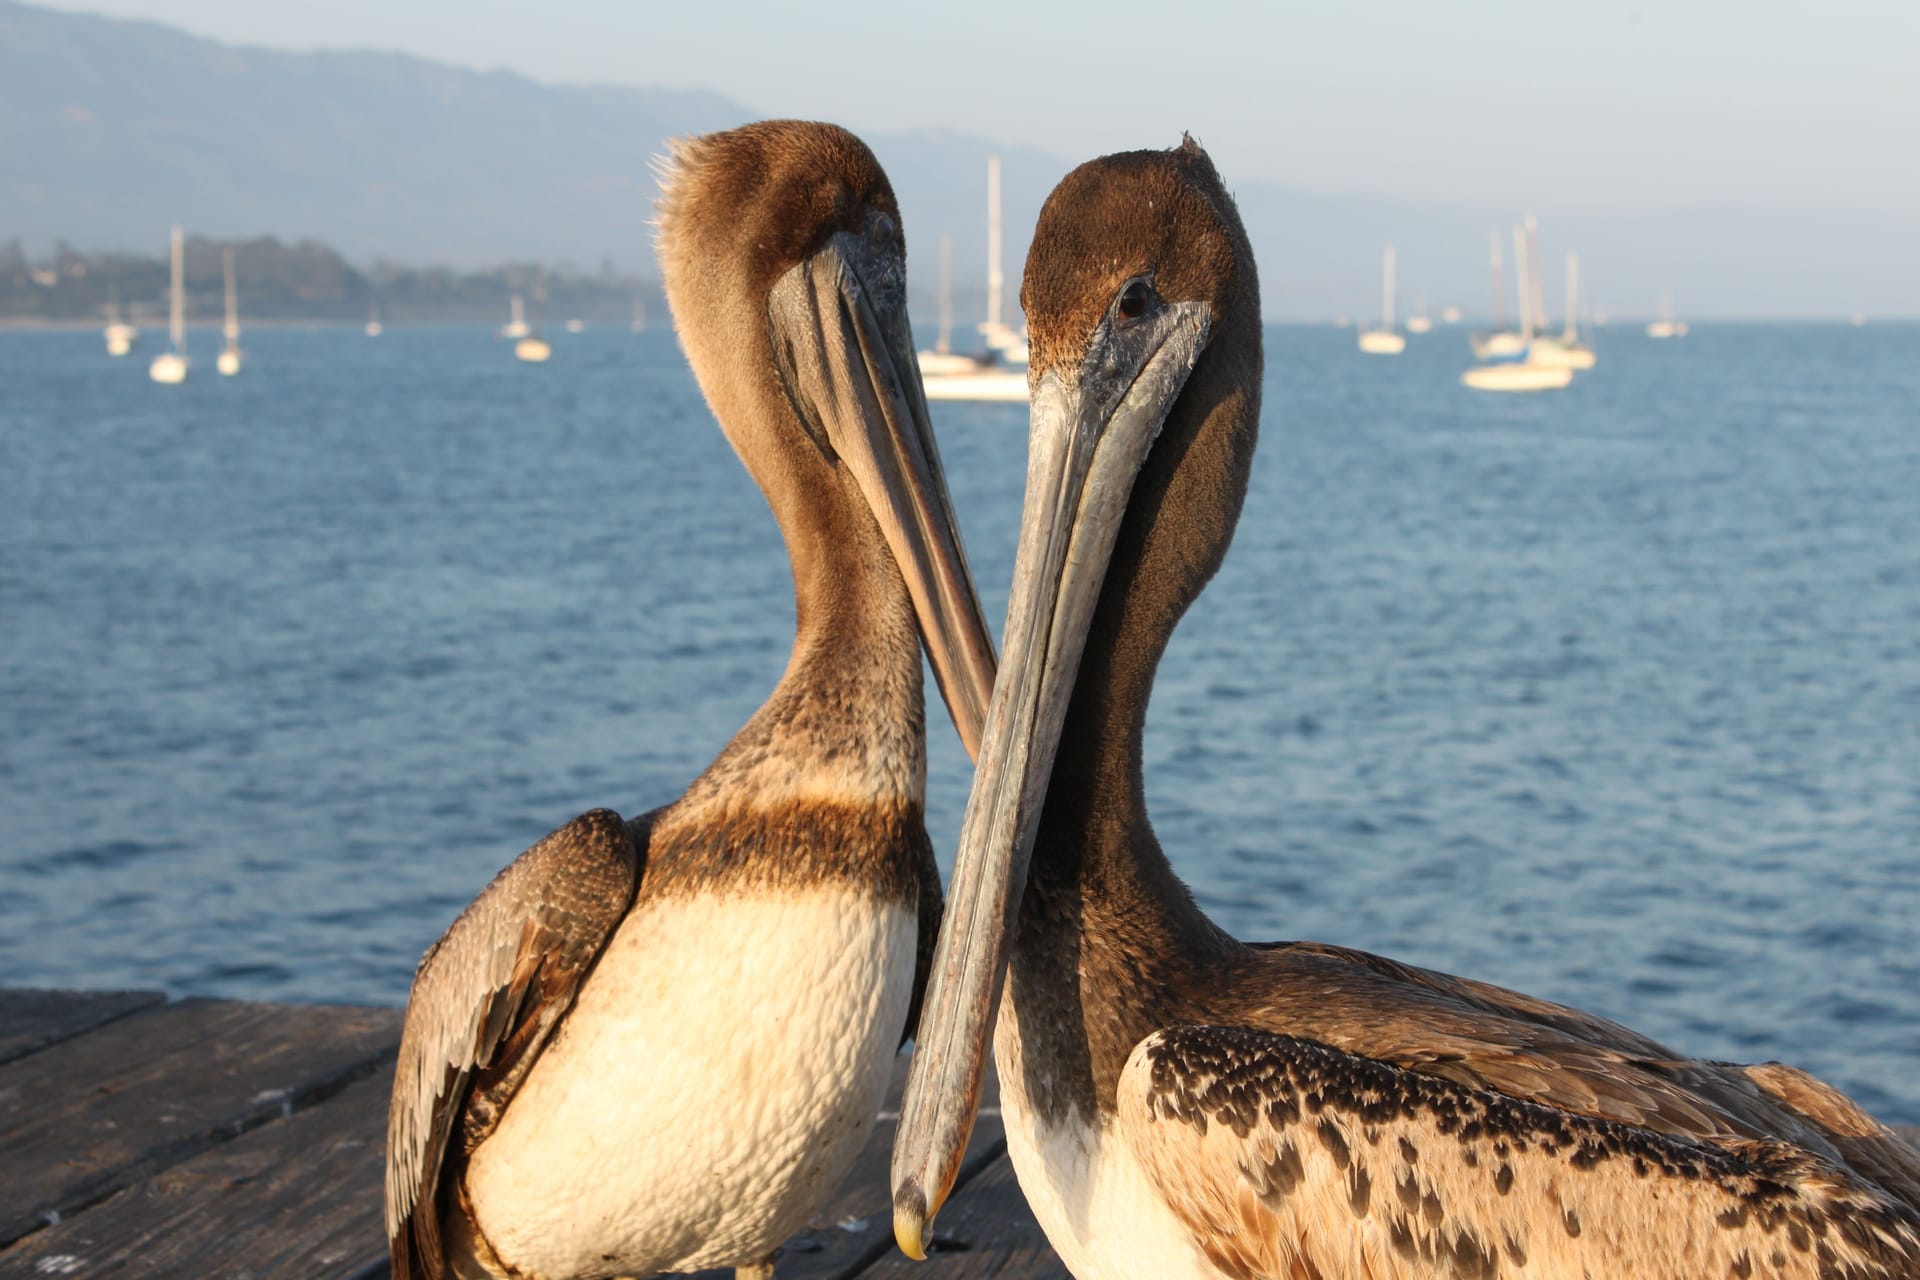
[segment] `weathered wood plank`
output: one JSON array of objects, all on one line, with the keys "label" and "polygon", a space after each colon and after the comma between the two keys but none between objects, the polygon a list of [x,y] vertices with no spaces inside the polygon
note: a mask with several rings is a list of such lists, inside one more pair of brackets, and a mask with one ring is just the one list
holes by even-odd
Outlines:
[{"label": "weathered wood plank", "polygon": [[382,1200],[385,1118],[392,1071],[384,1070],[289,1118],[275,1120],[131,1186],[83,1212],[25,1238],[0,1255],[0,1280],[65,1274],[250,1278],[254,1280],[343,1280],[384,1264],[386,1253]]},{"label": "weathered wood plank", "polygon": [[302,1107],[377,1069],[397,1049],[402,1013],[388,1009],[288,1006],[195,1000],[144,1010],[0,1067],[0,1194],[0,1246],[63,1216],[276,1116]]},{"label": "weathered wood plank", "polygon": [[0,1064],[7,1063],[144,1008],[163,1004],[165,993],[141,991],[117,992],[82,992],[24,989],[0,989]]},{"label": "weathered wood plank", "polygon": [[[776,1271],[776,1280],[840,1280],[858,1273],[894,1249],[890,1184],[890,1162],[907,1059],[899,1059],[879,1119],[859,1160],[835,1196],[804,1231],[786,1244]],[[997,1078],[990,1074],[983,1094],[982,1109],[956,1185],[962,1187],[1002,1157],[1004,1137],[999,1118]]]},{"label": "weathered wood plank", "polygon": [[924,1263],[914,1263],[896,1250],[883,1254],[872,1266],[860,1273],[860,1280],[982,1280],[987,1277],[1017,1277],[1021,1280],[1071,1280],[1033,1216],[1018,1185],[1010,1161],[1003,1156],[953,1194],[936,1219],[935,1246]]}]

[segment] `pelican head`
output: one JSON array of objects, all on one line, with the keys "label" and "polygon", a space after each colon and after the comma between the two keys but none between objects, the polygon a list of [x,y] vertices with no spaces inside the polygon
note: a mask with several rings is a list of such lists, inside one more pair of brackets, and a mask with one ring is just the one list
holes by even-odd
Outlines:
[{"label": "pelican head", "polygon": [[971,1129],[1028,863],[1090,634],[1100,638],[1087,655],[1086,697],[1136,699],[1131,711],[1143,719],[1152,672],[1175,622],[1221,562],[1239,514],[1257,422],[1261,352],[1257,287],[1251,253],[1234,207],[1204,151],[1188,137],[1177,149],[1113,155],[1082,165],[1061,182],[1041,210],[1021,291],[1033,350],[1029,470],[1000,672],[991,703],[905,1095],[892,1164],[896,1239],[909,1256],[922,1257],[934,1217],[952,1187]]},{"label": "pelican head", "polygon": [[822,544],[877,527],[910,594],[937,679],[969,754],[977,749],[994,670],[993,652],[953,516],[918,372],[906,306],[905,247],[896,198],[877,160],[859,138],[833,125],[772,121],[677,142],[663,167],[658,226],[665,289],[684,351],[730,442],[767,496],[786,536],[797,576],[807,574]]}]

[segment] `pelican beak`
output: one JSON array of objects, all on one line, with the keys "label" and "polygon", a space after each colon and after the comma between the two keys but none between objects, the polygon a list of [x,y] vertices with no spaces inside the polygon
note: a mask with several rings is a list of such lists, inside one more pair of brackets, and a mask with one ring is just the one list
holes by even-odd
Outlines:
[{"label": "pelican beak", "polygon": [[1176,303],[1127,324],[1111,314],[1096,330],[1085,361],[1067,377],[1051,370],[1034,383],[1026,493],[999,677],[994,688],[902,1104],[892,1163],[895,1239],[908,1256],[923,1257],[934,1218],[951,1190],[972,1130],[985,1072],[986,1056],[1033,842],[1084,644],[1135,478],[1206,342],[1211,312],[1204,303]]},{"label": "pelican beak", "polygon": [[904,261],[888,236],[841,231],[775,282],[768,304],[775,356],[789,394],[817,443],[848,466],[885,536],[909,590],[938,685],[968,754],[977,755],[995,672],[995,655],[954,518],[915,356],[905,300]]}]

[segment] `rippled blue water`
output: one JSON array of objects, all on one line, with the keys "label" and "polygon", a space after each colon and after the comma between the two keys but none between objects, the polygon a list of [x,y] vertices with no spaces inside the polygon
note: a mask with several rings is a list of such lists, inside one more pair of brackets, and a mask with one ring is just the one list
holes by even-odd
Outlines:
[{"label": "rippled blue water", "polygon": [[[1458,389],[1459,335],[1418,339],[1402,360],[1368,360],[1337,330],[1271,329],[1262,450],[1235,550],[1170,647],[1150,718],[1148,777],[1157,828],[1205,906],[1243,937],[1319,937],[1522,988],[1617,1017],[1696,1055],[1789,1059],[1829,1077],[1892,1121],[1920,1117],[1920,327],[1705,327],[1678,344],[1604,330],[1601,368],[1563,395],[1500,400]],[[0,984],[124,986],[266,998],[400,1002],[418,954],[500,865],[559,822],[595,804],[635,812],[674,796],[752,710],[783,668],[792,617],[786,569],[772,519],[705,412],[669,335],[596,332],[559,340],[552,365],[527,368],[477,331],[396,329],[375,343],[349,331],[254,331],[243,378],[211,377],[211,334],[185,387],[154,388],[141,360],[107,361],[94,334],[0,334]],[[1003,613],[1024,464],[1024,409],[941,406],[942,449],[991,618]],[[931,819],[948,855],[968,782],[963,754],[943,721],[933,745]]]}]

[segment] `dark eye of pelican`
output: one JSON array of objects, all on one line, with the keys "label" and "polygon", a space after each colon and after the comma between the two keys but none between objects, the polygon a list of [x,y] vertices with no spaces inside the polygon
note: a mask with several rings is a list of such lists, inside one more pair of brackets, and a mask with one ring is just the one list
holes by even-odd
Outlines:
[{"label": "dark eye of pelican", "polygon": [[875,212],[869,220],[868,233],[869,242],[875,249],[883,251],[889,250],[894,244],[896,240],[895,224],[889,216],[883,213]]},{"label": "dark eye of pelican", "polygon": [[1126,285],[1118,298],[1117,307],[1120,316],[1126,320],[1134,320],[1139,318],[1147,311],[1151,298],[1151,289],[1144,280],[1136,278]]}]

